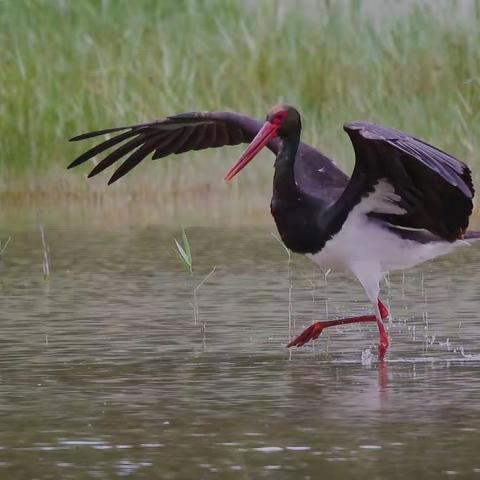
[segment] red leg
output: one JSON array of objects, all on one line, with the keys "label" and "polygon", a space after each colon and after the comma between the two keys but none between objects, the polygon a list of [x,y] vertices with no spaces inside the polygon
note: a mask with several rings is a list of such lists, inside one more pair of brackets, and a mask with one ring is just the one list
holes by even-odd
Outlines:
[{"label": "red leg", "polygon": [[379,310],[382,320],[386,319],[389,315],[389,311],[388,310],[380,299],[378,299],[378,306]]},{"label": "red leg", "polygon": [[313,324],[305,330],[298,336],[287,345],[287,349],[288,348],[295,346],[299,347],[302,346],[309,341],[318,338],[321,333],[322,333],[323,329],[335,326],[348,324],[353,323],[369,322],[373,322],[377,321],[376,315],[367,315],[365,316],[361,316],[329,321],[320,321]]},{"label": "red leg", "polygon": [[[287,348],[295,346],[299,347],[302,346],[309,341],[318,338],[324,329],[335,326],[354,323],[371,322],[377,322],[380,334],[379,355],[379,359],[383,360],[385,354],[389,344],[388,335],[382,322],[378,321],[376,315],[367,315],[365,316],[361,316],[329,321],[322,321],[314,323],[288,344]],[[388,317],[389,313],[388,310],[380,300],[378,300],[378,308],[382,320]]]},{"label": "red leg", "polygon": [[389,338],[384,326],[383,321],[385,319],[389,316],[388,310],[383,303],[382,303],[379,298],[378,303],[378,307],[381,318],[381,320],[377,320],[377,324],[379,331],[380,336],[379,341],[379,348],[378,357],[380,361],[383,361],[387,350],[389,346]]}]

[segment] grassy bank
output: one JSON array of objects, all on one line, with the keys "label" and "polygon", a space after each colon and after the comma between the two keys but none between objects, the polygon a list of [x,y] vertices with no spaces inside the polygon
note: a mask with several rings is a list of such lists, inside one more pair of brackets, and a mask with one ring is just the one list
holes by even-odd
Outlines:
[{"label": "grassy bank", "polygon": [[55,0],[0,0],[0,163],[1,173],[0,192],[3,203],[92,199],[115,198],[140,198],[169,203],[173,197],[197,203],[199,192],[208,192],[209,197],[264,207],[270,189],[271,161],[258,161],[231,188],[222,184],[223,174],[239,153],[239,148],[197,153],[141,165],[119,185],[105,190],[106,177],[87,185],[83,174],[89,170],[67,172],[63,168],[87,145],[68,144],[65,139],[85,130],[144,121],[180,111],[234,109],[262,118],[270,106],[282,100],[298,106],[304,117],[304,138],[337,159],[337,163],[349,171],[354,155],[340,125],[353,119],[368,119],[410,131],[466,160],[479,171],[480,113],[480,2],[422,1],[399,2],[387,1],[250,1],[220,0],[201,1]]}]

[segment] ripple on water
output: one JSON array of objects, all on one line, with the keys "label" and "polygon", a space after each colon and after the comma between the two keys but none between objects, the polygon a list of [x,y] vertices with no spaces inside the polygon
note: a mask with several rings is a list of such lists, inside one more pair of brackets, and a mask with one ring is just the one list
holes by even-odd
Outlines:
[{"label": "ripple on water", "polygon": [[[373,344],[377,341],[376,326],[334,330],[310,347],[289,352],[283,346],[288,337],[289,297],[295,334],[312,320],[364,314],[368,308],[361,286],[346,277],[332,273],[327,284],[317,270],[297,256],[289,271],[282,251],[267,230],[189,229],[189,238],[198,263],[192,279],[180,269],[170,247],[179,232],[164,228],[128,229],[46,229],[54,266],[49,283],[42,280],[37,227],[33,229],[15,234],[0,264],[1,315],[0,390],[2,469],[26,469],[24,477],[35,478],[41,455],[46,476],[54,478],[58,467],[68,469],[69,479],[84,479],[93,471],[100,479],[116,474],[140,478],[140,469],[158,465],[174,479],[180,466],[185,478],[203,478],[215,469],[228,471],[243,470],[253,478],[281,476],[288,468],[292,478],[303,476],[303,470],[323,464],[325,477],[349,478],[353,465],[363,477],[375,477],[373,467],[377,462],[387,468],[404,467],[404,479],[413,478],[425,465],[424,451],[431,451],[431,479],[448,474],[479,476],[480,375],[480,333],[478,314],[480,275],[480,245],[402,274],[392,274],[385,293],[394,317],[389,325],[393,343],[386,362],[380,369]],[[196,293],[201,320],[208,320],[204,333],[192,320],[192,287],[217,264],[216,274]]]},{"label": "ripple on water", "polygon": [[260,452],[269,453],[275,452],[279,452],[285,450],[281,447],[277,446],[265,446],[263,447],[256,447],[252,449],[252,450]]}]

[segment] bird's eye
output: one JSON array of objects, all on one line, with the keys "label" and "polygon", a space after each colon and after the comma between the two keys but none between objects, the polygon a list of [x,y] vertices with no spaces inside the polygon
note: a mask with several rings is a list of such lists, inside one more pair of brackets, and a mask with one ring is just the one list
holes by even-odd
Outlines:
[{"label": "bird's eye", "polygon": [[281,111],[277,113],[274,118],[275,122],[276,123],[278,124],[284,121],[286,117],[286,113],[285,111]]}]

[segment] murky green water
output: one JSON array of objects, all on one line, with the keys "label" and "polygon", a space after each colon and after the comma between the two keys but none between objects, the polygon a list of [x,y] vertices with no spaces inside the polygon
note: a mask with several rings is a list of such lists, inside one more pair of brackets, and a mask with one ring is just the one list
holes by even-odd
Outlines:
[{"label": "murky green water", "polygon": [[[0,238],[13,237],[0,262],[1,321],[0,378],[0,478],[75,479],[129,477],[133,478],[192,479],[440,478],[456,474],[460,478],[480,478],[480,244],[406,273],[392,275],[382,294],[390,304],[394,318],[390,326],[392,344],[387,364],[379,368],[374,356],[377,335],[375,326],[351,326],[326,333],[312,346],[290,352],[284,347],[289,338],[289,310],[294,334],[314,320],[364,313],[368,307],[362,289],[351,279],[332,273],[326,278],[307,261],[296,256],[289,275],[285,253],[267,229],[189,229],[196,274],[191,280],[178,264],[173,251],[173,239],[180,231],[169,228],[45,228],[50,252],[50,281],[42,280],[43,249],[38,231],[34,225],[18,230],[2,227]],[[215,274],[198,290],[199,323],[194,324],[192,290],[215,265]]]}]

